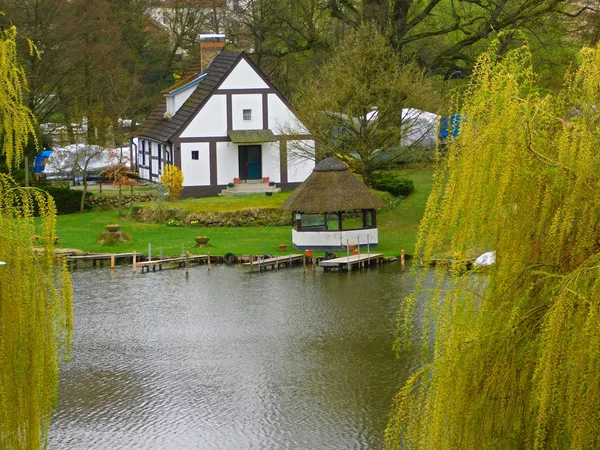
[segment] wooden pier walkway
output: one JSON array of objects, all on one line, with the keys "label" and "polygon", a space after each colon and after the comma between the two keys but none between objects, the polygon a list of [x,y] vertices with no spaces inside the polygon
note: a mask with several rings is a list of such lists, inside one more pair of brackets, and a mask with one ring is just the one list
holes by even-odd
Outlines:
[{"label": "wooden pier walkway", "polygon": [[105,261],[110,261],[111,267],[114,267],[116,261],[125,259],[126,260],[131,260],[133,257],[133,253],[114,253],[112,254],[108,253],[106,254],[99,254],[77,255],[67,255],[66,260],[68,264],[70,269],[77,268],[78,262],[91,262],[93,267],[99,266],[103,267]]},{"label": "wooden pier walkway", "polygon": [[143,274],[144,271],[149,272],[151,268],[155,272],[157,268],[162,271],[163,265],[171,265],[179,267],[189,267],[189,263],[196,262],[201,263],[206,260],[210,266],[210,255],[206,254],[204,255],[191,255],[147,261],[135,261],[134,266],[134,271],[136,271],[137,267],[141,267]]},{"label": "wooden pier walkway", "polygon": [[244,266],[249,266],[253,271],[255,267],[258,267],[259,271],[265,270],[270,267],[272,269],[277,269],[282,266],[287,266],[291,267],[294,263],[303,263],[305,255],[303,254],[292,254],[288,255],[285,255],[267,258],[259,258],[254,261],[250,262],[243,263]]},{"label": "wooden pier walkway", "polygon": [[358,268],[373,265],[380,265],[384,259],[384,255],[380,252],[375,254],[366,254],[352,255],[326,260],[320,261],[319,265],[323,267],[325,271],[336,269],[349,271],[353,268]]}]

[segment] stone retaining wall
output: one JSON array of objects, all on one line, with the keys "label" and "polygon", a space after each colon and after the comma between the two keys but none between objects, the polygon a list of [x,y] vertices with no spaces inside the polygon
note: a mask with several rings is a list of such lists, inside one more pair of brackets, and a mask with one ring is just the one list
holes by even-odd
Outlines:
[{"label": "stone retaining wall", "polygon": [[190,212],[182,209],[170,208],[160,205],[150,207],[142,206],[134,206],[131,211],[131,218],[139,222],[154,223],[159,223],[171,226],[221,227],[226,226],[232,227],[251,226],[286,226],[291,224],[291,213],[289,212],[274,208],[256,209],[251,209],[228,212]]},{"label": "stone retaining wall", "polygon": [[[107,210],[118,209],[119,201],[119,195],[94,195],[86,198],[86,204],[93,210]],[[148,202],[157,200],[157,197],[151,193],[146,194],[127,194],[122,196],[123,206],[127,207],[134,202]]]}]

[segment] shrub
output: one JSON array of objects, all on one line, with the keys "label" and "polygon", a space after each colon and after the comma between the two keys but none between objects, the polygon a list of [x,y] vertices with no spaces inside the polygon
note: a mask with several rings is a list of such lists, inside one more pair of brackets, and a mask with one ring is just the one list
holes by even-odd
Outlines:
[{"label": "shrub", "polygon": [[411,194],[414,190],[414,181],[403,178],[392,172],[376,172],[373,176],[371,184],[373,188],[382,191],[386,191],[397,197],[401,196],[405,197]]},{"label": "shrub", "polygon": [[[80,206],[82,191],[69,189],[69,186],[53,186],[40,186],[41,189],[49,193],[54,199],[59,214],[68,214],[80,212]],[[89,209],[90,207],[89,203],[86,200],[85,209]],[[88,192],[87,194],[88,198],[93,194]]]},{"label": "shrub", "polygon": [[173,165],[167,165],[164,170],[162,175],[160,178],[160,182],[165,185],[168,191],[169,195],[169,200],[177,200],[179,197],[183,188],[183,183],[184,179],[182,171],[177,167]]},{"label": "shrub", "polygon": [[132,237],[130,233],[117,231],[118,232],[105,232],[100,234],[97,238],[97,242],[102,245],[113,245],[118,243],[131,241]]}]

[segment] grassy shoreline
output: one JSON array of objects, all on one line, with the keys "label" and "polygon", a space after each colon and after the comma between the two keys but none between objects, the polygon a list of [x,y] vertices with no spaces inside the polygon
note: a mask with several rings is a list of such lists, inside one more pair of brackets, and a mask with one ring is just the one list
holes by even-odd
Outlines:
[{"label": "grassy shoreline", "polygon": [[[237,254],[276,254],[279,244],[287,244],[288,251],[293,250],[291,239],[291,226],[275,227],[170,227],[163,224],[141,223],[119,218],[117,211],[103,211],[72,214],[58,216],[56,230],[60,238],[59,247],[74,248],[93,253],[147,252],[150,242],[155,255],[162,249],[163,255],[180,255],[183,248],[193,254],[210,252],[215,255],[223,255],[229,252]],[[378,215],[379,243],[378,250],[389,256],[399,255],[401,250],[405,250],[407,254],[413,254],[418,227],[433,181],[433,169],[422,169],[408,173],[400,173],[405,177],[414,180],[415,192],[401,201],[397,207]],[[242,209],[245,202],[243,197],[234,197],[230,199],[215,198],[197,199],[176,202],[177,207],[210,210],[214,208],[234,208]],[[105,231],[104,226],[113,223],[119,223],[123,232],[131,233],[133,241],[109,245],[101,245],[97,243],[98,236]],[[207,248],[196,247],[194,236],[205,235],[211,239]],[[290,193],[282,193],[273,196],[273,202],[281,204]],[[260,202],[263,206],[266,196],[259,199],[249,199],[250,203]]]}]

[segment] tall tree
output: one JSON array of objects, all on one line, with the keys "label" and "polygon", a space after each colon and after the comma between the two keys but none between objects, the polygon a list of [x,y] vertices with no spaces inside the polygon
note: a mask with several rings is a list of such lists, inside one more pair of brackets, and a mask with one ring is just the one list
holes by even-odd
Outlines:
[{"label": "tall tree", "polygon": [[[454,255],[452,267],[438,267],[436,288],[417,292],[407,300],[398,320],[403,330],[398,348],[411,344],[415,310],[419,310],[423,345],[435,345],[421,370],[414,374],[397,396],[394,415],[387,430],[388,448],[425,449],[479,449],[483,448],[584,449],[600,447],[600,417],[597,410],[600,398],[600,276],[600,155],[597,150],[600,133],[599,119],[600,49],[583,49],[577,71],[570,77],[567,87],[557,96],[540,95],[528,50],[518,49],[498,59],[495,46],[479,59],[473,80],[464,96],[464,119],[459,136],[451,145],[447,157],[440,159],[435,182],[420,229],[417,249],[426,264],[439,252]],[[482,275],[465,272],[467,250],[480,248],[496,251],[496,263]],[[426,306],[416,308],[417,300],[425,298]]]},{"label": "tall tree", "polygon": [[307,72],[311,72],[315,66],[329,57],[332,43],[337,41],[341,26],[333,23],[332,19],[326,8],[326,0],[251,0],[240,3],[238,7],[230,9],[223,21],[223,29],[234,46],[245,49],[249,52],[254,60],[285,95],[292,93]]},{"label": "tall tree", "polygon": [[[333,58],[322,66],[316,74],[307,81],[295,104],[303,121],[315,138],[319,146],[319,157],[341,156],[350,164],[353,170],[362,175],[365,183],[369,184],[375,170],[383,169],[410,159],[419,145],[419,128],[425,134],[434,130],[426,129],[422,114],[415,108],[434,110],[442,101],[433,84],[415,64],[403,64],[392,48],[373,26],[368,25],[351,33],[340,43]],[[435,127],[435,120],[428,125]]]},{"label": "tall tree", "polygon": [[[374,21],[382,33],[385,33],[396,50],[402,56],[408,58],[417,58],[421,64],[434,72],[450,76],[457,73],[463,77],[469,74],[478,55],[492,38],[498,37],[498,32],[538,27],[540,20],[553,15],[560,15],[566,20],[571,16],[577,16],[579,11],[587,9],[583,2],[572,0],[442,0],[423,1],[417,0],[329,0],[329,7],[334,17],[350,25],[358,26],[365,21]],[[514,37],[504,34],[504,50],[509,48]]]},{"label": "tall tree", "polygon": [[[53,245],[56,207],[52,198],[38,190],[29,188],[19,189],[8,175],[0,173],[0,447],[8,449],[41,449],[47,434],[51,411],[56,400],[58,385],[58,358],[67,355],[72,331],[72,292],[69,275],[65,262],[56,260]],[[16,58],[16,30],[11,28],[0,33],[0,113],[3,117],[0,136],[4,141],[2,152],[12,155],[8,160],[14,163],[22,156],[22,142],[27,139],[33,128],[31,112],[20,103],[22,90],[26,88],[23,71]],[[44,245],[44,253],[34,253],[32,239],[37,226],[41,228]]]},{"label": "tall tree", "polygon": [[[54,0],[8,0],[2,4],[7,16],[0,18],[0,27],[16,23],[22,36],[34,43],[44,58],[26,57],[26,48],[21,49],[21,61],[27,74],[30,88],[24,99],[40,123],[63,122],[59,128],[67,127],[63,136],[53,132],[53,138],[74,143],[85,137],[90,143],[111,142],[116,136],[125,134],[118,119],[140,119],[154,106],[168,70],[164,62],[167,51],[166,33],[150,26],[150,19],[147,13],[149,0],[96,0],[92,3],[77,1],[65,2]],[[87,135],[81,136],[72,124],[81,122],[88,121]],[[20,44],[24,48],[28,41],[21,38]]]}]

